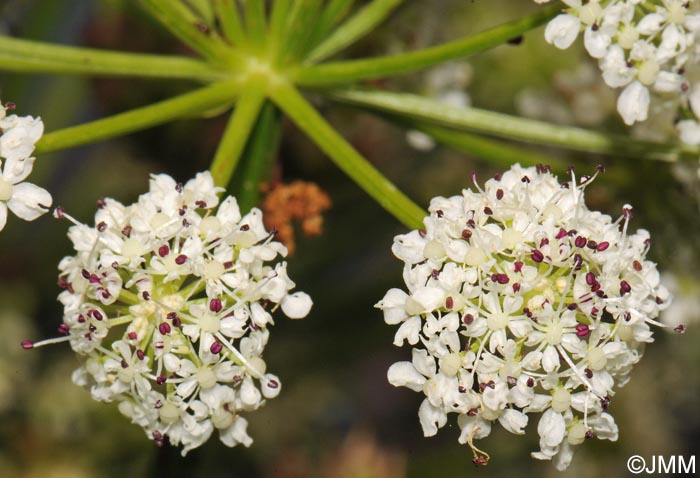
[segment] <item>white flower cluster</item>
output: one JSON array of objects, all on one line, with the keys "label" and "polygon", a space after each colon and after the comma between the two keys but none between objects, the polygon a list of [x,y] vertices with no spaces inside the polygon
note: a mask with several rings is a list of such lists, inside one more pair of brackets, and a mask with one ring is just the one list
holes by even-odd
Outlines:
[{"label": "white flower cluster", "polygon": [[23,342],[25,349],[66,340],[84,359],[84,364],[72,374],[74,382],[88,388],[96,401],[117,402],[119,410],[142,428],[159,446],[167,437],[173,445],[183,445],[182,455],[204,443],[216,428],[226,446],[251,445],[244,413],[258,408],[281,391],[280,379],[269,373],[262,355],[269,338],[268,326],[273,324],[272,312],[280,307],[286,316],[294,319],[306,317],[312,305],[310,297],[303,292],[289,293],[295,284],[288,278],[286,263],[267,264],[288,251],[264,229],[261,212],[256,208],[242,218],[236,200],[231,196],[219,203],[218,195],[223,189],[215,186],[208,171],[183,185],[166,175],[153,175],[149,191],[128,207],[112,199],[99,200],[94,227],[78,223],[58,207],[55,214],[75,222],[68,232],[77,253],[61,260],[59,284],[64,290],[58,297],[64,307],[63,323],[58,331],[65,336],[37,343]]},{"label": "white flower cluster", "polygon": [[[651,91],[677,110],[681,109],[685,119],[676,124],[681,140],[689,144],[700,144],[700,77],[698,67],[700,56],[700,0],[589,0],[562,0],[568,7],[565,12],[552,19],[545,29],[545,39],[560,49],[567,49],[583,30],[585,48],[592,57],[598,60],[604,81],[613,88],[624,88],[618,99],[617,108],[625,123],[629,125],[648,119]],[[544,4],[550,0],[535,0]]]},{"label": "white flower cluster", "polygon": [[35,159],[31,155],[37,142],[43,134],[43,123],[40,118],[34,118],[30,116],[20,117],[16,115],[7,115],[7,109],[14,109],[14,104],[10,103],[4,105],[0,104],[0,230],[4,229],[7,219],[8,208],[16,215],[24,220],[31,221],[46,213],[52,204],[52,197],[46,190],[30,183],[23,182],[32,171]]},{"label": "white flower cluster", "polygon": [[488,436],[496,420],[510,433],[523,434],[530,413],[542,413],[537,426],[541,449],[532,457],[554,461],[559,470],[568,467],[575,447],[588,438],[616,440],[618,431],[612,416],[606,411],[615,387],[626,384],[632,366],[640,359],[645,343],[653,341],[649,324],[662,325],[654,320],[671,299],[661,284],[655,264],[645,259],[650,242],[647,230],[626,235],[631,208],[627,205],[619,219],[586,209],[583,189],[594,178],[585,177],[560,184],[547,167],[523,168],[517,165],[487,182],[482,190],[473,178],[477,191],[464,190],[461,196],[433,198],[424,229],[397,236],[391,251],[405,263],[403,275],[408,291],[392,288],[378,304],[387,324],[400,324],[393,343],[399,347],[407,341],[413,347],[412,360],[393,364],[388,371],[388,382],[426,394],[418,413],[425,436],[432,436],[445,424],[449,413],[457,414],[461,433],[459,441],[473,447],[475,464],[487,464],[489,456],[474,446],[473,440]]}]

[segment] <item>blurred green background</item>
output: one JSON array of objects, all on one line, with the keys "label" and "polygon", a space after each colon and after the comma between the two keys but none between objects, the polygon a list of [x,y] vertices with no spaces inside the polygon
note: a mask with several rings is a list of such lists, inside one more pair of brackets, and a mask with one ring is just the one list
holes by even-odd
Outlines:
[{"label": "blurred green background", "polygon": [[[696,164],[676,165],[597,157],[545,149],[539,151],[589,174],[599,161],[609,169],[587,191],[588,205],[617,217],[624,203],[635,205],[633,226],[649,229],[655,242],[650,253],[678,295],[664,320],[687,323],[689,331],[683,336],[660,330],[627,384],[614,398],[610,410],[620,426],[619,442],[586,442],[565,474],[528,456],[538,446],[535,420],[523,438],[498,430],[478,445],[493,456],[489,467],[475,469],[468,448],[457,444],[456,418],[434,438],[423,438],[416,414],[421,395],[388,385],[385,372],[391,363],[410,358],[410,351],[392,346],[394,330],[373,307],[389,287],[401,287],[401,263],[390,255],[391,238],[405,230],[334,167],[291,123],[285,123],[277,161],[284,180],[312,180],[329,193],[333,203],[320,238],[298,238],[296,254],[290,259],[290,276],[315,299],[315,307],[304,321],[277,320],[266,354],[269,369],[283,378],[284,392],[261,410],[248,415],[253,447],[228,449],[215,438],[183,459],[173,448],[157,448],[113,406],[92,401],[88,392],[72,384],[69,376],[79,361],[66,345],[24,352],[19,341],[54,336],[61,317],[56,281],[58,260],[71,253],[66,224],[47,216],[28,224],[11,217],[0,239],[0,476],[34,477],[209,476],[228,477],[326,477],[349,478],[557,476],[577,477],[628,476],[625,463],[630,455],[691,455],[700,450],[700,241],[700,182]],[[128,204],[147,188],[148,174],[162,171],[184,180],[207,168],[226,121],[226,116],[182,121],[103,143],[39,157],[31,180],[52,192],[55,201],[80,220],[91,223],[97,199],[108,195]],[[519,46],[503,46],[467,61],[467,78],[460,86],[475,106],[612,131],[626,131],[614,113],[614,96],[599,83],[597,71],[579,48],[561,52],[543,43],[541,29],[529,33]],[[0,3],[0,29],[3,34],[59,43],[144,52],[188,54],[186,50],[139,10],[136,2],[115,0],[5,0]],[[406,140],[405,131],[380,119],[346,107],[323,103],[320,109],[354,146],[423,207],[432,196],[456,194],[469,184],[469,174],[476,169],[482,180],[507,166],[488,163],[478,157],[439,146],[427,152],[414,150]],[[188,82],[1,74],[0,99],[17,103],[19,115],[41,115],[48,131],[131,109],[193,88]],[[391,20],[347,52],[347,56],[376,55],[421,47],[474,32],[520,16],[536,7],[524,0],[440,1],[408,1]],[[433,94],[427,73],[380,83],[391,89]],[[656,136],[665,136],[668,126],[651,128]],[[641,127],[634,134],[648,137],[652,132]]]}]

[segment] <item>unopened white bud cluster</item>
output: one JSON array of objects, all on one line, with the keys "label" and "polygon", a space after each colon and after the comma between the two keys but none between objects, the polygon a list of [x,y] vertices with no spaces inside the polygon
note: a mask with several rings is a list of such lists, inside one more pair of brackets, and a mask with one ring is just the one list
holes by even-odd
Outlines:
[{"label": "unopened white bud cluster", "polygon": [[546,167],[524,168],[517,165],[487,182],[482,190],[473,177],[476,190],[464,190],[460,196],[433,198],[424,229],[395,237],[392,252],[405,263],[403,275],[408,290],[391,289],[376,306],[383,310],[386,323],[400,325],[393,344],[413,346],[412,360],[393,364],[388,371],[389,383],[426,394],[418,413],[425,436],[432,436],[447,423],[448,414],[456,414],[461,433],[459,441],[472,447],[476,464],[486,464],[490,456],[474,446],[474,440],[488,436],[496,420],[511,433],[522,435],[530,414],[541,413],[537,427],[541,449],[532,457],[553,461],[560,470],[570,464],[574,448],[588,438],[616,440],[619,431],[607,408],[616,386],[625,385],[633,365],[639,361],[645,344],[653,341],[650,324],[661,325],[655,319],[671,298],[661,284],[655,264],[645,259],[650,243],[648,231],[626,234],[632,207],[626,206],[619,220],[586,208],[583,189],[595,178],[583,176],[577,184],[572,170],[570,182],[559,183]]},{"label": "unopened white bud cluster", "polygon": [[[700,0],[654,0],[650,1],[632,0],[562,0],[569,7],[546,26],[545,35],[547,41],[562,49],[568,48],[583,30],[585,48],[592,57],[598,60],[605,83],[614,88],[624,88],[617,101],[617,108],[625,123],[629,125],[648,119],[651,94],[680,112],[684,119],[676,125],[682,142],[695,145],[700,144],[700,72],[699,68]],[[544,4],[550,0],[535,0]]]},{"label": "unopened white bud cluster", "polygon": [[96,401],[117,402],[120,411],[143,429],[160,446],[167,437],[173,445],[183,445],[183,454],[205,442],[216,429],[222,442],[229,446],[252,443],[243,413],[254,410],[281,391],[281,381],[268,371],[262,356],[269,337],[268,326],[273,324],[272,313],[280,307],[288,318],[304,318],[312,307],[311,299],[303,292],[289,293],[295,284],[289,279],[285,262],[271,263],[288,251],[264,229],[261,212],[256,208],[243,217],[233,196],[218,202],[222,188],[215,187],[210,173],[201,173],[183,186],[165,174],[152,176],[149,191],[128,207],[112,199],[99,200],[94,226],[80,224],[58,207],[54,215],[74,221],[68,233],[77,253],[61,260],[59,284],[65,290],[58,296],[64,307],[63,324],[58,328],[63,337],[38,343],[24,342],[25,348],[66,340],[85,361],[73,374],[73,381],[88,388]]}]

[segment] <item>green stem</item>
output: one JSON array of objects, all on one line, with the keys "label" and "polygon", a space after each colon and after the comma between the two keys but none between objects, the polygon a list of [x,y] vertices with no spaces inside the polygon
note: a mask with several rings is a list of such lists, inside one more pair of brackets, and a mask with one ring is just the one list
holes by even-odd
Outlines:
[{"label": "green stem", "polygon": [[215,182],[218,186],[226,187],[229,183],[258,116],[265,99],[265,81],[261,78],[252,78],[243,89],[242,93],[224,133],[211,165],[210,169]]},{"label": "green stem", "polygon": [[215,68],[199,60],[183,57],[118,52],[87,48],[55,45],[47,43],[0,36],[0,70],[19,72],[34,72],[103,75],[193,79],[203,81],[212,81],[228,77],[229,73]]},{"label": "green stem", "polygon": [[228,102],[233,102],[239,88],[239,81],[228,81],[211,85],[180,96],[110,117],[48,133],[42,137],[36,146],[36,153],[45,153],[77,146],[121,135],[171,121],[178,118],[186,117]]},{"label": "green stem", "polygon": [[142,5],[162,24],[174,35],[199,54],[213,61],[226,65],[234,65],[236,60],[240,63],[240,57],[237,52],[230,49],[215,32],[210,30],[206,32],[201,30],[200,20],[183,4],[177,1],[170,0],[166,1],[158,0],[141,0]]},{"label": "green stem", "polygon": [[427,213],[402,193],[385,177],[364,158],[341,136],[336,132],[293,86],[285,82],[278,82],[271,87],[269,93],[274,101],[336,164],[340,168],[383,207],[405,225],[411,228],[422,228],[422,222]]},{"label": "green stem", "polygon": [[225,38],[232,44],[238,46],[242,45],[245,41],[245,34],[243,29],[239,11],[235,0],[214,0],[214,7],[219,23],[220,28]]},{"label": "green stem", "polygon": [[403,117],[457,129],[475,132],[532,143],[561,147],[565,149],[643,159],[649,159],[673,162],[681,158],[697,160],[700,155],[700,148],[692,146],[673,144],[664,144],[637,140],[628,136],[597,132],[579,128],[559,125],[473,108],[461,108],[446,105],[442,103],[415,95],[365,90],[330,91],[330,97],[342,102]]},{"label": "green stem", "polygon": [[504,24],[465,38],[440,45],[406,53],[376,58],[335,62],[312,66],[302,67],[297,73],[295,80],[300,85],[313,86],[347,84],[354,81],[391,76],[420,70],[437,64],[471,55],[496,47],[541,25],[556,15],[562,9],[556,5],[539,11],[526,17]]},{"label": "green stem", "polygon": [[539,154],[522,148],[518,148],[470,133],[452,130],[447,128],[417,122],[414,127],[439,142],[460,151],[465,152],[486,160],[492,164],[503,166],[509,166],[516,163],[527,166],[533,166],[539,164],[545,164],[559,170],[564,171],[568,165],[556,158]]},{"label": "green stem", "polygon": [[[331,32],[334,26],[340,22],[350,9],[354,0],[330,0],[325,7],[320,17],[315,26],[312,41],[312,46],[318,46]],[[307,61],[314,62],[314,58],[311,58]]]},{"label": "green stem", "polygon": [[245,149],[244,157],[237,173],[233,179],[233,184],[230,190],[234,193],[242,213],[245,214],[258,204],[260,193],[260,187],[261,183],[268,181],[273,171],[281,132],[280,123],[280,115],[273,103],[266,102],[261,111],[257,122]]},{"label": "green stem", "polygon": [[245,23],[247,35],[254,52],[260,53],[265,42],[266,36],[266,25],[265,2],[261,0],[244,0],[243,4],[243,8],[245,15]]},{"label": "green stem", "polygon": [[331,56],[346,48],[372,30],[389,16],[404,0],[373,0],[344,23],[337,29],[324,41],[311,51],[306,61],[310,64],[317,63],[322,60]]}]

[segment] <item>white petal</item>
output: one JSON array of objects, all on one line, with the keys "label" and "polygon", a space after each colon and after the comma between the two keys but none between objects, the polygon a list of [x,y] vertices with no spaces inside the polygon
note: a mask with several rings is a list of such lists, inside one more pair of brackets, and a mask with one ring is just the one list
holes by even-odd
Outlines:
[{"label": "white petal", "polygon": [[4,202],[0,202],[0,231],[4,228],[7,220],[7,207],[5,203]]},{"label": "white petal", "polygon": [[423,385],[426,381],[425,377],[416,370],[411,362],[404,362],[393,363],[388,370],[387,375],[389,383],[396,387],[403,386],[420,393],[423,389]]},{"label": "white petal", "polygon": [[499,422],[505,429],[511,433],[519,435],[525,434],[523,428],[528,424],[528,415],[513,409],[506,409],[499,418]]},{"label": "white petal", "polygon": [[12,197],[6,204],[14,214],[23,219],[29,221],[34,220],[47,212],[52,203],[52,196],[44,189],[29,183],[22,183],[14,186]]},{"label": "white petal", "polygon": [[560,364],[559,355],[555,347],[551,346],[547,346],[543,354],[542,361],[542,366],[545,371],[549,373],[559,368]]},{"label": "white petal", "polygon": [[434,436],[440,428],[446,424],[447,418],[446,414],[441,410],[431,405],[429,401],[426,398],[421,404],[419,410],[419,420],[425,437]]},{"label": "white petal", "polygon": [[580,29],[581,23],[578,17],[568,14],[560,14],[551,21],[548,24],[545,30],[545,39],[548,43],[553,44],[558,48],[565,49],[572,45],[572,44],[576,39]]},{"label": "white petal", "polygon": [[676,126],[678,130],[681,141],[686,144],[694,146],[700,145],[700,124],[693,120],[684,120],[679,122]]},{"label": "white petal", "polygon": [[313,303],[309,295],[303,292],[298,292],[286,295],[281,303],[281,307],[284,314],[291,319],[300,319],[305,317],[309,312]]},{"label": "white petal", "polygon": [[617,102],[617,108],[624,121],[627,125],[631,125],[638,121],[643,121],[647,119],[650,99],[649,90],[638,81],[634,81],[624,89]]},{"label": "white petal", "polygon": [[403,323],[396,332],[393,344],[401,347],[406,339],[411,345],[415,345],[419,340],[419,335],[421,328],[421,321],[419,316],[415,316]]},{"label": "white petal", "polygon": [[607,54],[607,50],[611,43],[611,39],[610,36],[598,30],[597,31],[590,27],[587,27],[584,33],[584,44],[586,49],[591,56],[597,59],[602,58]]},{"label": "white petal", "polygon": [[543,447],[556,447],[563,441],[566,430],[565,421],[562,415],[549,408],[542,416],[538,424],[538,433],[541,437],[540,444]]}]

